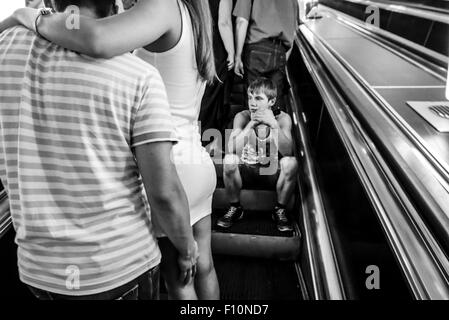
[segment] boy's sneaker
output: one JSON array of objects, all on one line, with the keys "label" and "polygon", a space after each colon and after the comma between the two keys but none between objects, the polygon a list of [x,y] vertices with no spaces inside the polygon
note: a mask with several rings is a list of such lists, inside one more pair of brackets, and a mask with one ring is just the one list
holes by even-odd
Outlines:
[{"label": "boy's sneaker", "polygon": [[293,227],[287,216],[287,214],[286,209],[280,208],[275,208],[275,209],[272,215],[273,220],[275,221],[277,225],[277,229],[282,232],[291,231],[293,231]]},{"label": "boy's sneaker", "polygon": [[227,228],[231,227],[233,223],[243,218],[243,208],[241,207],[230,206],[230,207],[225,215],[218,219],[217,224],[219,226],[223,228]]}]

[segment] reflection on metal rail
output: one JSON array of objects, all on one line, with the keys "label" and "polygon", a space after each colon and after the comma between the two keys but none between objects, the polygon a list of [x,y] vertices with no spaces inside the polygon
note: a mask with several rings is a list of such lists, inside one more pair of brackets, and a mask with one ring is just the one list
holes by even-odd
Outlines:
[{"label": "reflection on metal rail", "polygon": [[432,21],[436,21],[444,23],[449,25],[449,16],[446,14],[415,8],[409,6],[394,4],[389,4],[377,1],[363,0],[344,0],[344,1],[363,5],[377,7],[389,11],[396,12],[425,19]]},{"label": "reflection on metal rail", "polygon": [[[346,298],[330,231],[319,186],[318,185],[316,174],[310,148],[308,144],[309,139],[305,127],[305,120],[304,115],[296,98],[294,92],[297,90],[291,90],[292,108],[292,113],[296,129],[299,136],[299,141],[302,145],[297,147],[300,151],[299,159],[303,161],[301,167],[304,171],[300,187],[302,207],[302,216],[304,227],[304,240],[305,244],[303,248],[306,252],[310,274],[312,275],[313,294],[311,298],[317,300],[341,300]],[[292,88],[294,88],[294,84],[290,81]]]},{"label": "reflection on metal rail", "polygon": [[[407,140],[384,114],[380,113],[376,104],[365,92],[363,87],[345,70],[341,63],[309,29],[303,25],[300,31],[301,40],[296,39],[301,53],[330,114],[376,213],[412,292],[417,299],[449,299],[449,263],[448,259],[417,211],[400,183],[354,115],[346,102],[338,92],[334,82],[344,84],[347,98],[363,110],[362,114],[371,119],[373,123],[383,123],[382,128],[377,127],[376,134],[381,136],[386,144],[391,143],[384,133],[396,131],[397,137],[402,137],[402,144],[407,145]],[[325,64],[329,71],[324,68],[321,61]]]}]

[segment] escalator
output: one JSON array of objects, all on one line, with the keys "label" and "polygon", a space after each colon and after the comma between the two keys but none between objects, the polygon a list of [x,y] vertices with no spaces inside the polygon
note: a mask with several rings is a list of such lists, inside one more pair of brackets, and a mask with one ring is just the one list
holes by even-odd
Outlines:
[{"label": "escalator", "polygon": [[[229,205],[223,181],[223,168],[222,164],[216,164],[216,169],[218,180],[217,188],[214,195],[212,221],[213,225],[212,248],[221,291],[222,299],[227,300],[303,300],[301,285],[302,281],[299,269],[298,261],[300,249],[301,233],[296,222],[292,232],[282,232],[278,231],[271,215],[276,203],[276,193],[274,186],[258,185],[244,180],[240,201],[245,211],[244,218],[238,221],[229,228],[223,229],[216,225],[216,220],[225,213]],[[288,208],[291,216],[297,216],[299,209],[298,204],[301,199],[292,199]]]},{"label": "escalator", "polygon": [[[449,213],[448,162],[449,143],[448,132],[437,128],[410,106],[409,101],[428,101],[432,104],[445,104],[444,92],[447,64],[446,52],[439,50],[432,39],[444,36],[439,31],[446,28],[447,15],[441,9],[428,29],[425,43],[415,43],[412,36],[408,40],[397,35],[392,22],[390,31],[380,30],[329,7],[319,5],[314,15],[300,26],[295,47],[289,60],[288,73],[291,86],[289,112],[293,118],[296,153],[300,166],[298,194],[293,212],[298,226],[299,254],[294,262],[296,275],[290,275],[290,283],[295,283],[304,299],[449,299],[448,220]],[[217,260],[217,269],[226,285],[233,280],[232,292],[225,292],[223,296],[252,298],[244,295],[248,285],[240,286],[232,269],[221,266],[225,258],[238,262],[245,275],[250,274],[255,265],[237,257],[252,255],[253,259],[261,244],[248,242],[234,245]],[[213,236],[214,248],[222,246],[230,239],[216,230]],[[421,9],[400,7],[401,11],[390,15],[419,15]],[[372,270],[378,270],[379,287],[370,285]],[[257,238],[257,231],[242,227],[234,233],[251,232],[251,237]],[[252,288],[257,288],[265,278],[253,278]],[[348,1],[343,2],[371,5],[377,1]],[[270,262],[274,264],[283,258],[271,255]],[[269,254],[262,252],[255,258],[261,261]],[[276,296],[276,288],[271,288],[272,292],[264,295],[270,297]],[[247,190],[257,202],[255,190]],[[433,13],[424,12],[423,17],[433,17]],[[266,237],[276,237],[271,233]]]},{"label": "escalator", "polygon": [[[241,200],[246,216],[228,229],[215,228],[215,223],[229,205],[223,183],[222,151],[214,150],[218,184],[214,195],[212,245],[214,260],[223,300],[235,300],[422,299],[449,299],[449,133],[438,130],[406,102],[415,101],[444,102],[444,83],[447,67],[447,53],[435,39],[441,38],[439,31],[447,28],[444,18],[448,8],[440,5],[433,25],[414,15],[418,22],[428,27],[425,39],[405,35],[389,17],[412,14],[417,15],[426,10],[425,17],[433,16],[417,1],[410,7],[390,7],[381,0],[381,25],[378,29],[363,23],[365,8],[377,2],[365,0],[323,1],[315,9],[315,16],[301,22],[287,68],[288,77],[291,86],[286,109],[293,119],[294,152],[299,164],[296,190],[288,208],[295,225],[293,232],[279,232],[270,217],[275,201],[275,191],[270,186],[249,184],[243,186]],[[0,196],[0,242],[2,282],[13,297],[31,296],[18,280],[12,228],[8,216],[7,198],[4,191]],[[242,108],[241,100],[232,106],[229,120]],[[371,282],[373,273],[377,272],[377,281]],[[242,91],[237,82],[235,91]]]}]

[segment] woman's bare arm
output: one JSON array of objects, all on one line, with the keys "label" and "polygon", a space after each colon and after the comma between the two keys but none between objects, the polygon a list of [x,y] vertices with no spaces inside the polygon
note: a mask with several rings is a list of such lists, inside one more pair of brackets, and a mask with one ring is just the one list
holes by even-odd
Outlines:
[{"label": "woman's bare arm", "polygon": [[[75,27],[77,23],[75,21],[78,17],[69,12],[63,13],[58,13],[40,18],[38,28],[41,35],[60,46],[95,57],[107,58],[122,54],[147,45],[155,41],[171,30],[177,15],[171,14],[177,10],[177,1],[161,0],[140,0],[134,6],[124,13],[101,19],[94,19],[87,17],[79,16],[79,28]],[[28,8],[24,8],[16,11],[15,16],[26,27],[34,30],[34,22],[39,11]]]},{"label": "woman's bare arm", "polygon": [[229,70],[233,68],[234,64],[235,51],[234,44],[234,39],[232,21],[232,0],[221,0],[219,7],[219,15],[218,26],[221,38],[223,42],[228,55],[227,62],[228,60],[228,68]]}]

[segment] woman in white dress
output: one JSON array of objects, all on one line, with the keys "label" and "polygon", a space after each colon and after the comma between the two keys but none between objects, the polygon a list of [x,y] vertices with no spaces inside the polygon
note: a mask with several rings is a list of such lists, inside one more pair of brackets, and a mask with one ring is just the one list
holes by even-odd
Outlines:
[{"label": "woman in white dress", "polygon": [[[138,1],[122,1],[128,10],[121,14],[97,20],[86,17],[80,17],[79,29],[66,28],[66,22],[70,17],[68,13],[58,13],[39,18],[38,31],[42,36],[63,47],[95,57],[108,58],[138,49],[135,54],[158,69],[165,83],[172,113],[178,132],[179,143],[173,147],[174,159],[179,176],[185,190],[189,204],[191,222],[195,239],[198,244],[199,254],[194,280],[187,283],[181,281],[180,268],[184,263],[173,245],[155,221],[156,229],[162,254],[161,270],[171,299],[219,299],[219,288],[211,253],[211,217],[212,197],[216,183],[216,175],[212,161],[201,145],[201,139],[197,120],[206,83],[215,80],[215,70],[212,46],[212,29],[208,0],[142,0]],[[13,16],[13,20],[35,31],[35,22],[38,12],[30,8],[24,8],[16,11]]]}]

